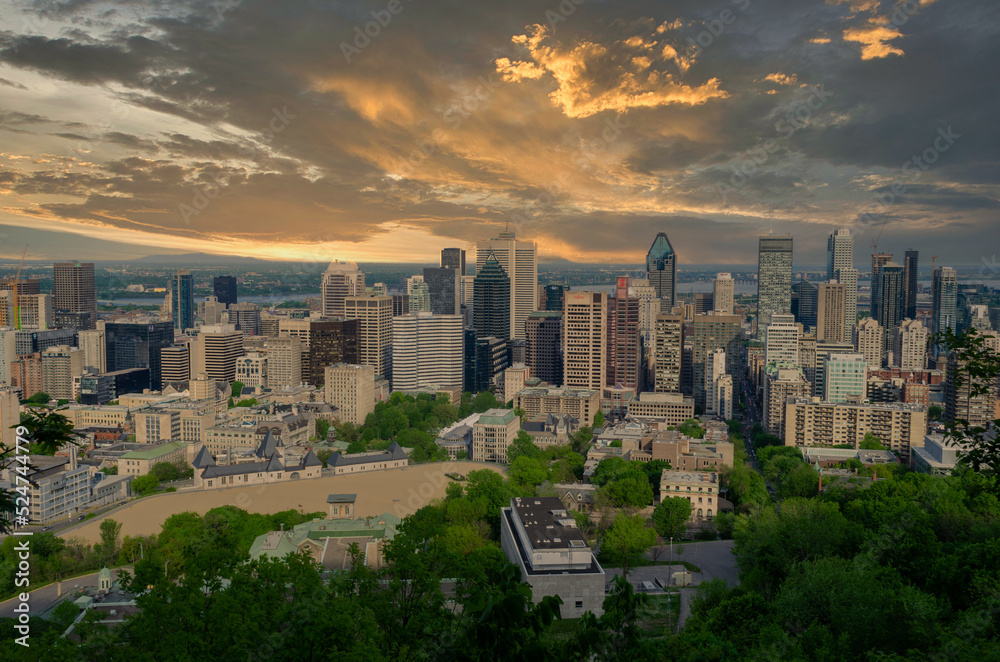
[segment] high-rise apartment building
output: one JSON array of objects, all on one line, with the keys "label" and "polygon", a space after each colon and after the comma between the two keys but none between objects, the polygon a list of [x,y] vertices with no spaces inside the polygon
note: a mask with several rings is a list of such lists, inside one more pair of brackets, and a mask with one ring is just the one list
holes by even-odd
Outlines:
[{"label": "high-rise apartment building", "polygon": [[42,388],[52,399],[74,401],[75,397],[73,388],[74,378],[83,374],[83,351],[77,348],[63,345],[48,348],[41,352],[42,382]]},{"label": "high-rise apartment building", "polygon": [[[86,329],[95,328],[91,325],[74,323],[64,326],[58,323],[53,311],[52,298],[49,294],[18,294],[16,304],[13,291],[0,291],[0,327],[15,327],[22,330],[46,330],[57,326],[77,329],[81,326]],[[67,311],[61,311],[60,316],[66,316],[85,315],[85,321],[90,321],[89,313],[75,313]]]},{"label": "high-rise apartment building", "polygon": [[229,324],[233,324],[246,337],[258,336],[262,335],[262,318],[260,306],[257,304],[248,302],[229,304],[228,309],[226,312]]},{"label": "high-rise apartment building", "polygon": [[884,347],[885,335],[884,331],[877,321],[869,317],[859,321],[852,329],[852,338],[855,352],[864,356],[867,364],[870,368],[877,369],[882,366],[885,353]]},{"label": "high-rise apartment building", "polygon": [[171,282],[171,312],[174,329],[181,333],[194,328],[195,310],[193,286],[193,278],[189,270],[179,270]]},{"label": "high-rise apartment building", "polygon": [[[54,276],[52,296],[52,306],[54,310],[63,310],[73,312],[90,313],[90,324],[85,328],[90,329],[96,328],[97,313],[94,264],[77,262],[57,262],[53,264]],[[32,292],[23,291],[19,285],[19,294],[28,294]]]},{"label": "high-rise apartment building", "polygon": [[860,354],[845,354],[831,353],[825,359],[824,391],[823,400],[827,402],[840,403],[851,401],[860,402],[866,398],[867,386],[867,363],[864,356]]},{"label": "high-rise apartment building", "polygon": [[526,344],[525,349],[525,364],[530,370],[531,375],[554,386],[561,386],[563,382],[562,372],[563,366],[562,333],[563,319],[562,311],[534,311],[526,320],[525,327]]},{"label": "high-rise apartment building", "polygon": [[216,276],[213,280],[213,287],[214,295],[219,302],[227,306],[238,303],[237,288],[237,280],[235,276]]},{"label": "high-rise apartment building", "polygon": [[791,314],[773,314],[766,332],[765,351],[765,365],[776,363],[791,365],[796,365],[800,364],[799,349],[799,344],[802,333],[801,325],[795,321]]},{"label": "high-rise apartment building", "polygon": [[736,315],[708,314],[695,316],[693,324],[692,387],[696,406],[704,408],[707,403],[707,393],[705,388],[707,368],[710,352],[716,349],[724,349],[726,357],[726,373],[732,375],[739,374],[740,339],[741,319]]},{"label": "high-rise apartment building", "polygon": [[564,346],[563,355],[563,378],[564,386],[602,390],[605,384],[607,319],[607,295],[602,292],[580,291],[566,291],[564,300],[563,331]]},{"label": "high-rise apartment building", "polygon": [[303,383],[302,372],[302,366],[303,344],[301,338],[289,335],[269,338],[266,345],[268,354],[268,379],[270,388],[277,389],[284,387],[297,387]]},{"label": "high-rise apartment building", "polygon": [[243,334],[231,324],[201,326],[199,334],[190,342],[191,375],[195,377],[204,373],[207,378],[228,382],[235,380],[237,359],[244,355]]},{"label": "high-rise apartment building", "polygon": [[847,305],[847,290],[844,284],[833,281],[819,284],[817,296],[817,315],[816,332],[818,341],[825,341],[844,342],[849,336],[847,335],[848,329],[845,324]]},{"label": "high-rise apartment building", "polygon": [[[945,383],[945,405],[944,418],[948,421],[964,420],[970,427],[988,428],[995,418],[995,410],[998,394],[996,378],[992,379],[985,385],[979,380],[970,378],[966,369],[967,361],[960,360],[953,351],[948,357],[948,371]],[[979,388],[986,386],[986,392],[973,396],[973,387]],[[956,377],[961,374],[961,384]]]},{"label": "high-rise apartment building", "polygon": [[404,390],[433,387],[462,387],[464,378],[464,339],[461,315],[435,315],[425,312],[415,312],[393,318],[393,390]]},{"label": "high-rise apartment building", "polygon": [[438,314],[460,314],[461,298],[461,275],[458,269],[446,267],[424,268],[423,273],[424,280],[428,288],[430,313]]},{"label": "high-rise apartment building", "polygon": [[431,312],[430,289],[424,279],[423,275],[415,275],[408,278],[406,282],[407,292],[409,299],[409,312]]},{"label": "high-rise apartment building", "polygon": [[171,322],[137,323],[109,323],[105,324],[105,337],[107,372],[113,372],[135,368],[149,368],[150,388],[154,390],[160,389],[162,385],[161,360],[161,350],[173,344],[174,328]]},{"label": "high-rise apartment building", "polygon": [[670,310],[676,304],[676,278],[677,256],[666,234],[660,231],[655,238],[647,254],[647,276],[651,285],[655,288],[657,296],[664,301],[661,308]]},{"label": "high-rise apartment building", "polygon": [[[477,276],[485,264],[487,259],[492,252],[510,280],[510,329],[505,337],[524,339],[524,326],[528,315],[538,309],[537,247],[535,242],[516,240],[514,232],[504,231],[495,239],[477,242]],[[479,308],[479,301],[474,301],[474,307]]]},{"label": "high-rise apartment building", "polygon": [[460,277],[466,275],[466,250],[458,248],[443,248],[441,251],[440,266],[446,268],[457,270]]},{"label": "high-rise apartment building", "polygon": [[918,272],[919,252],[910,248],[904,255],[904,317],[913,320],[917,320],[917,310]]},{"label": "high-rise apartment building", "polygon": [[807,381],[803,372],[798,366],[781,363],[768,365],[765,373],[762,415],[762,424],[767,433],[784,438],[785,416],[785,402],[788,397],[803,396],[811,396],[812,385]]},{"label": "high-rise apartment building", "polygon": [[827,280],[835,280],[845,287],[845,301],[844,330],[842,338],[848,338],[852,327],[857,319],[857,295],[858,291],[857,282],[858,273],[853,264],[853,238],[848,228],[840,228],[831,233],[828,238],[827,257]]},{"label": "high-rise apartment building", "polygon": [[[932,309],[931,330],[932,334],[942,333],[947,329],[956,330],[957,320],[957,273],[952,267],[938,267],[933,271],[932,292]],[[939,356],[940,352],[935,343],[934,352],[935,356]]]},{"label": "high-rise apartment building", "polygon": [[392,298],[388,296],[365,295],[345,298],[345,317],[358,319],[358,364],[367,365],[374,367],[375,375],[390,378],[392,366]]},{"label": "high-rise apartment building", "polygon": [[106,356],[105,333],[103,329],[96,329],[94,330],[86,330],[78,332],[78,347],[83,351],[84,361],[84,368],[93,370],[99,373],[103,373],[107,372],[107,361]]},{"label": "high-rise apartment building", "polygon": [[684,332],[684,318],[683,314],[662,313],[657,316],[655,328],[654,371],[654,388],[655,392],[672,393],[682,393],[681,383],[683,362]]},{"label": "high-rise apartment building", "polygon": [[705,413],[709,415],[719,415],[724,409],[724,403],[719,402],[720,388],[717,382],[721,377],[726,376],[726,354],[724,349],[717,348],[709,352],[706,363],[705,380],[706,402]]},{"label": "high-rise apartment building", "polygon": [[338,409],[335,413],[338,420],[360,426],[364,423],[368,414],[374,412],[375,400],[375,371],[372,365],[344,364],[334,364],[325,368],[324,401]]},{"label": "high-rise apartment building", "polygon": [[344,299],[349,296],[360,296],[365,294],[365,274],[361,272],[356,263],[352,261],[342,262],[336,259],[328,267],[322,276],[321,287],[321,312],[324,317],[336,317],[344,315]]},{"label": "high-rise apartment building", "polygon": [[503,339],[511,339],[511,280],[496,256],[492,251],[477,272],[474,281],[474,291],[473,326],[478,337],[495,337]]},{"label": "high-rise apartment building", "polygon": [[826,371],[826,359],[833,353],[852,354],[855,350],[852,342],[840,342],[824,341],[815,343],[815,348],[812,354],[814,362],[811,373],[805,370],[807,379],[811,376],[810,380],[813,386],[813,396],[821,398],[825,397]]},{"label": "high-rise apartment building", "polygon": [[905,319],[895,330],[893,340],[893,365],[899,367],[903,371],[916,371],[923,370],[926,364],[928,337],[928,330],[920,321],[912,319]]},{"label": "high-rise apartment building", "polygon": [[791,293],[793,246],[793,238],[789,235],[766,235],[759,238],[758,287],[757,318],[756,320],[758,336],[764,334],[773,314],[791,313]]},{"label": "high-rise apartment building", "polygon": [[614,296],[608,299],[607,352],[608,365],[604,384],[611,388],[620,387],[638,393],[644,385],[645,367],[643,360],[643,340],[640,327],[641,321],[641,301],[637,298],[630,297],[628,291],[630,280],[626,277],[618,277]]},{"label": "high-rise apartment building", "polygon": [[714,281],[713,290],[713,300],[714,310],[720,313],[729,315],[734,313],[734,282],[731,273],[718,273]]}]

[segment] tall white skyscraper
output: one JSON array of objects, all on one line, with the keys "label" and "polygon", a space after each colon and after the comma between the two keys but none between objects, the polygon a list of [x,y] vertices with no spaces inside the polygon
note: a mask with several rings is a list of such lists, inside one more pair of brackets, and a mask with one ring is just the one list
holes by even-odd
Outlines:
[{"label": "tall white skyscraper", "polygon": [[853,328],[853,342],[855,351],[865,357],[867,365],[872,368],[877,369],[881,367],[885,352],[884,345],[884,331],[877,321],[868,316],[857,323]]},{"label": "tall white skyscraper", "polygon": [[706,414],[713,415],[718,415],[728,419],[732,417],[732,377],[726,374],[726,351],[720,347],[709,352],[706,364],[705,378],[706,406]]},{"label": "tall white skyscraper", "polygon": [[734,282],[731,273],[718,273],[714,282],[713,293],[713,307],[715,311],[728,315],[733,314],[734,306]]},{"label": "tall white skyscraper", "polygon": [[84,351],[84,367],[93,369],[102,374],[107,371],[105,336],[103,329],[96,329],[94,330],[83,330],[78,333],[78,347]]},{"label": "tall white skyscraper", "polygon": [[462,387],[464,375],[463,369],[464,335],[461,315],[437,315],[427,312],[412,312],[392,318],[392,384],[394,391],[427,387]]},{"label": "tall white skyscraper", "polygon": [[518,339],[525,339],[525,320],[538,306],[537,246],[535,242],[516,240],[514,231],[504,231],[495,239],[477,242],[477,273],[482,269],[488,256],[493,253],[510,280],[511,338]]},{"label": "tall white skyscraper", "polygon": [[365,294],[365,276],[354,261],[342,262],[334,260],[323,274],[321,286],[322,312],[323,317],[340,317],[344,315],[344,299],[349,296],[360,296]]},{"label": "tall white skyscraper", "polygon": [[563,378],[564,386],[598,390],[604,387],[606,370],[607,344],[606,339],[608,319],[607,296],[604,292],[579,291],[566,291],[564,302]]},{"label": "tall white skyscraper", "polygon": [[801,325],[795,322],[794,316],[790,314],[774,314],[766,331],[765,356],[765,364],[778,363],[793,365],[799,365],[799,342],[802,334]]},{"label": "tall white skyscraper", "polygon": [[850,332],[857,319],[857,283],[858,273],[853,264],[853,238],[848,228],[840,228],[831,233],[828,238],[827,261],[827,280],[834,279],[845,286],[846,300],[844,330],[843,338],[850,338]]}]

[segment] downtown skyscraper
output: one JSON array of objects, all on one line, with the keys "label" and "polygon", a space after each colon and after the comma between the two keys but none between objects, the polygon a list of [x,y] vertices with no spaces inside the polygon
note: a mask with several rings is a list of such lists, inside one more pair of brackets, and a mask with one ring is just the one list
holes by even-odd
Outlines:
[{"label": "downtown skyscraper", "polygon": [[[80,328],[84,330],[96,328],[97,316],[94,263],[68,262],[55,262],[53,266],[54,276],[52,296],[52,307],[54,311],[67,311],[73,313],[80,313],[90,317]],[[19,287],[19,295],[38,293],[26,288]]]},{"label": "downtown skyscraper", "polygon": [[793,240],[791,235],[765,235],[759,237],[758,288],[757,315],[757,336],[764,334],[773,314],[791,313],[791,295]]},{"label": "downtown skyscraper", "polygon": [[[485,265],[491,252],[510,280],[509,338],[525,339],[525,322],[528,316],[538,308],[538,288],[537,247],[535,242],[517,240],[514,231],[499,232],[499,238],[477,242],[477,274]],[[474,297],[474,309],[479,308],[479,301]]]},{"label": "downtown skyscraper", "polygon": [[835,280],[844,286],[845,294],[844,327],[843,338],[850,337],[851,329],[857,320],[858,271],[853,267],[853,238],[848,228],[839,228],[830,234],[828,238],[827,257],[827,280]]},{"label": "downtown skyscraper", "polygon": [[193,289],[193,278],[189,270],[180,270],[172,280],[171,299],[171,310],[174,329],[181,333],[194,327],[195,311]]},{"label": "downtown skyscraper", "polygon": [[[957,273],[952,267],[938,267],[933,271],[932,292],[932,317],[930,330],[932,334],[942,333],[947,329],[956,330],[957,320]],[[941,352],[935,343],[934,348],[935,357]]]},{"label": "downtown skyscraper", "polygon": [[915,320],[917,311],[916,302],[918,283],[918,268],[919,252],[911,249],[905,252],[904,257],[904,287],[905,291],[904,302],[904,314],[905,318]]},{"label": "downtown skyscraper", "polygon": [[647,275],[651,286],[655,287],[656,295],[664,302],[660,309],[669,310],[675,305],[676,293],[676,254],[666,234],[661,232],[658,233],[647,254]]},{"label": "downtown skyscraper", "polygon": [[490,252],[482,267],[478,269],[474,281],[473,325],[478,338],[493,337],[506,340],[511,339],[511,280],[494,253]]},{"label": "downtown skyscraper", "polygon": [[365,294],[365,275],[353,261],[343,262],[335,260],[328,267],[322,276],[321,287],[321,309],[323,317],[336,317],[345,315],[345,298],[349,296],[360,296]]}]

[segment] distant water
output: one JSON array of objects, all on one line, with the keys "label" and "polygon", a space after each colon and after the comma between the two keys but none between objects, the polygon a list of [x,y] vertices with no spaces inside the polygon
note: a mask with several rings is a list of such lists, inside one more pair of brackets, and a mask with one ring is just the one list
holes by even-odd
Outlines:
[{"label": "distant water", "polygon": [[[259,295],[239,296],[239,302],[248,302],[261,304],[265,307],[282,303],[286,301],[304,301],[308,298],[320,298],[320,292],[302,293],[286,295]],[[138,298],[117,298],[113,300],[101,299],[97,302],[103,304],[124,305],[130,304],[137,305],[161,305],[164,297],[160,297]],[[200,299],[196,296],[195,300],[196,302]]]}]

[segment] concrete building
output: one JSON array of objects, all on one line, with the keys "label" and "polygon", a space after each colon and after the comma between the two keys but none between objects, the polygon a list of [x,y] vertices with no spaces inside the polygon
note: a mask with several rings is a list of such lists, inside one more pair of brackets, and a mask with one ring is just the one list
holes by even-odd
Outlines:
[{"label": "concrete building", "polygon": [[705,380],[706,402],[705,413],[709,415],[720,415],[720,411],[731,410],[732,393],[729,393],[729,407],[718,400],[719,390],[717,380],[726,375],[726,357],[725,350],[718,348],[709,352],[706,363]]},{"label": "concrete building", "polygon": [[301,338],[294,336],[287,336],[267,339],[268,372],[269,384],[272,389],[278,389],[288,387],[297,387],[303,383],[302,374],[302,360],[303,346]]},{"label": "concrete building", "polygon": [[662,300],[661,307],[670,310],[676,303],[676,278],[677,256],[666,234],[660,231],[655,238],[647,254],[646,268],[648,281],[655,289],[657,297]]},{"label": "concrete building", "polygon": [[842,403],[850,401],[862,401],[866,398],[867,388],[867,363],[864,356],[860,354],[847,354],[833,353],[826,357],[824,368],[824,401],[835,403]]},{"label": "concrete building", "polygon": [[393,389],[397,390],[430,387],[461,387],[464,377],[464,338],[461,315],[436,315],[419,311],[393,318]]},{"label": "concrete building", "polygon": [[44,390],[44,386],[41,353],[28,354],[10,362],[9,382],[10,387],[18,393],[23,400],[39,392]]},{"label": "concrete building", "polygon": [[323,317],[340,317],[345,315],[345,298],[351,296],[360,296],[365,294],[365,274],[360,271],[356,263],[352,261],[342,262],[335,260],[328,267],[322,276],[321,287],[321,313]]},{"label": "concrete building", "polygon": [[285,454],[286,445],[268,433],[259,443],[254,454],[253,461],[219,466],[206,447],[202,448],[192,463],[194,470],[194,488],[203,490],[237,486],[260,485],[301,479],[318,478],[322,472],[322,463],[310,449],[298,462],[292,462]]},{"label": "concrete building", "polygon": [[849,354],[854,353],[854,348],[853,343],[849,342],[838,343],[834,342],[819,342],[815,344],[815,350],[813,354],[814,360],[812,368],[812,375],[808,369],[804,370],[807,381],[811,381],[813,388],[813,396],[823,398],[825,394],[825,383],[826,359],[830,354],[839,353]]},{"label": "concrete building", "polygon": [[481,462],[495,462],[508,464],[507,449],[516,438],[520,429],[520,419],[512,409],[490,409],[482,414],[472,426],[473,430],[472,459]]},{"label": "concrete building", "polygon": [[204,373],[210,378],[230,382],[234,381],[236,374],[236,360],[244,355],[243,340],[243,333],[230,324],[202,326],[198,335],[190,344],[191,375]]},{"label": "concrete building", "polygon": [[884,446],[908,462],[913,448],[922,447],[927,425],[927,410],[925,406],[902,403],[882,403],[864,404],[823,402],[816,398],[789,398],[786,402],[785,427],[784,439],[785,445],[806,446],[833,446],[848,444],[857,449],[867,433],[872,433]]},{"label": "concrete building", "polygon": [[269,388],[268,373],[268,355],[252,352],[236,359],[235,379],[242,383],[247,391],[258,389],[265,389]]},{"label": "concrete building", "polygon": [[791,294],[793,239],[791,235],[766,235],[759,238],[757,325],[758,335],[763,335],[767,327],[771,322],[771,315],[791,312]]},{"label": "concrete building", "polygon": [[922,323],[914,319],[906,319],[893,331],[893,366],[905,371],[912,371],[923,370],[926,364],[928,340],[928,330]]},{"label": "concrete building", "polygon": [[857,299],[858,289],[857,285],[858,273],[853,264],[853,239],[848,228],[840,228],[830,233],[828,238],[827,257],[827,281],[834,280],[844,286],[845,299],[844,330],[841,339],[846,340],[850,333],[851,329],[857,320]]},{"label": "concrete building", "polygon": [[950,476],[959,462],[960,454],[971,449],[970,445],[965,443],[956,443],[951,439],[945,439],[944,435],[937,433],[933,433],[925,436],[923,448],[914,448],[911,460],[911,464],[914,469],[923,473],[940,476]]},{"label": "concrete building", "polygon": [[262,316],[260,306],[254,303],[248,302],[229,304],[225,314],[229,324],[234,325],[236,329],[241,331],[244,337],[262,336]]},{"label": "concrete building", "polygon": [[852,336],[855,352],[864,356],[868,366],[874,369],[881,368],[885,354],[884,347],[884,341],[885,335],[884,331],[877,321],[868,317],[858,321],[852,329]]},{"label": "concrete building", "polygon": [[[538,309],[537,247],[534,241],[518,241],[513,231],[500,232],[499,238],[477,242],[476,274],[480,274],[490,253],[494,254],[503,270],[510,280],[510,328],[507,338],[525,339],[525,321],[530,314]],[[474,303],[476,309],[481,308],[477,293]]]},{"label": "concrete building", "polygon": [[85,313],[89,314],[90,324],[85,328],[90,329],[95,328],[98,318],[97,314],[94,263],[70,262],[55,262],[53,266],[53,282],[52,305],[53,309]]},{"label": "concrete building", "polygon": [[734,313],[734,282],[731,273],[718,273],[713,284],[713,300],[714,310],[725,315],[730,315]]},{"label": "concrete building", "polygon": [[0,443],[8,449],[14,449],[16,446],[16,438],[17,436],[15,428],[20,424],[20,408],[19,399],[16,391],[8,387],[4,387],[0,389]]},{"label": "concrete building", "polygon": [[0,291],[0,327],[15,327],[26,330],[31,329],[45,330],[57,326],[53,310],[51,297],[47,294],[18,294],[16,302],[12,291]]},{"label": "concrete building", "polygon": [[189,380],[191,375],[190,368],[190,345],[173,345],[160,349],[161,371],[161,386],[174,382],[184,382]]},{"label": "concrete building", "polygon": [[430,289],[422,275],[415,275],[406,279],[406,285],[409,304],[408,308],[410,312],[430,312]]},{"label": "concrete building", "polygon": [[661,474],[660,485],[660,491],[661,499],[669,497],[676,498],[687,498],[691,504],[691,514],[690,521],[697,522],[713,519],[719,512],[719,481],[717,473],[701,471],[684,471],[667,469]]},{"label": "concrete building", "polygon": [[562,311],[533,311],[525,321],[525,363],[533,376],[547,383],[558,386],[563,383]]},{"label": "concrete building", "polygon": [[847,292],[844,284],[833,281],[819,284],[817,290],[817,316],[816,333],[818,341],[846,342],[848,337],[849,329],[846,322]]},{"label": "concrete building", "polygon": [[708,314],[710,315],[695,315],[694,320],[692,367],[693,391],[695,405],[703,409],[707,405],[706,377],[709,354],[713,350],[722,348],[726,354],[726,373],[732,375],[739,374],[741,319],[738,315]]},{"label": "concrete building", "polygon": [[597,616],[602,615],[605,595],[605,574],[588,546],[584,537],[558,497],[521,498],[511,498],[510,507],[501,508],[501,547],[509,561],[520,567],[522,580],[531,586],[533,601],[537,603],[545,596],[559,596],[563,602],[559,612],[565,618],[578,618],[588,611]]},{"label": "concrete building", "polygon": [[78,332],[78,347],[83,351],[84,361],[84,368],[92,369],[100,373],[107,372],[107,365],[105,336],[103,328],[96,330],[84,330]]},{"label": "concrete building", "polygon": [[683,356],[684,336],[684,318],[682,314],[662,313],[656,316],[654,340],[654,391],[661,393],[680,393]]},{"label": "concrete building", "polygon": [[358,319],[358,363],[373,366],[376,375],[390,378],[392,369],[392,324],[393,316],[391,296],[381,296],[366,295],[345,298],[345,317]]},{"label": "concrete building", "polygon": [[802,333],[802,326],[796,322],[792,314],[774,314],[771,319],[771,323],[767,328],[765,344],[765,364],[778,363],[796,364],[800,363],[799,350],[799,344]]},{"label": "concrete building", "polygon": [[[27,479],[30,489],[27,499],[29,511],[28,516],[30,524],[43,524],[71,517],[88,506],[90,499],[91,467],[87,465],[79,465],[75,451],[68,456],[49,456],[29,455],[27,465],[12,461],[6,465],[4,473],[7,482],[10,486],[23,485],[23,481]],[[27,475],[19,468],[28,466]]]},{"label": "concrete building", "polygon": [[368,365],[336,364],[325,368],[324,401],[337,408],[336,417],[343,422],[350,422],[358,426],[363,425],[368,414],[374,412],[375,400],[375,367]]},{"label": "concrete building", "polygon": [[693,397],[683,395],[679,393],[666,393],[644,392],[630,402],[627,406],[627,414],[635,418],[650,419],[656,419],[669,426],[676,426],[695,416],[695,405]]},{"label": "concrete building", "polygon": [[339,475],[403,467],[408,466],[408,457],[403,449],[396,442],[392,442],[386,451],[372,451],[347,455],[336,452],[328,458],[327,465],[334,475]]},{"label": "concrete building", "polygon": [[564,298],[563,335],[564,342],[563,361],[563,382],[565,386],[598,390],[604,388],[607,359],[606,337],[607,333],[607,295],[602,292],[578,291],[567,291]]},{"label": "concrete building", "polygon": [[[933,270],[932,291],[932,313],[930,330],[932,334],[941,333],[947,329],[956,330],[958,313],[957,304],[957,272],[952,267],[938,267]],[[940,352],[935,345],[934,357],[938,356]]]},{"label": "concrete building", "polygon": [[518,393],[524,390],[526,381],[531,378],[531,370],[523,363],[514,363],[503,371],[503,402],[505,403],[514,401]]},{"label": "concrete building", "polygon": [[610,389],[617,388],[621,390],[631,391],[633,395],[644,388],[646,375],[645,352],[642,330],[642,300],[629,295],[630,281],[629,277],[618,277],[613,297],[608,298],[607,351],[607,365],[604,384]]},{"label": "concrete building", "polygon": [[807,381],[801,368],[792,364],[786,364],[777,363],[768,365],[764,385],[762,424],[764,429],[770,434],[783,438],[785,427],[785,403],[789,397],[805,397],[811,395],[811,384]]},{"label": "concrete building", "polygon": [[[989,427],[997,415],[996,411],[998,391],[996,378],[985,385],[980,381],[971,379],[966,370],[966,361],[960,361],[953,351],[948,357],[948,372],[944,387],[944,399],[945,403],[944,420],[948,421],[965,420],[970,427]],[[974,395],[974,390],[981,390],[985,386],[985,392]],[[961,384],[957,383],[959,374],[961,374]]]},{"label": "concrete building", "polygon": [[79,378],[83,373],[83,351],[77,348],[63,345],[49,348],[41,352],[42,384],[42,390],[49,394],[52,399],[61,400],[75,401],[76,395],[73,388],[74,378]]},{"label": "concrete building", "polygon": [[179,440],[155,444],[146,449],[130,451],[121,456],[118,461],[119,473],[123,475],[142,476],[148,474],[154,465],[164,462],[172,464],[179,464],[184,463],[188,445]]},{"label": "concrete building", "polygon": [[524,411],[526,419],[530,420],[542,414],[569,415],[579,420],[581,425],[593,427],[596,414],[600,409],[600,391],[591,389],[528,387],[517,393],[514,399],[514,406]]}]

